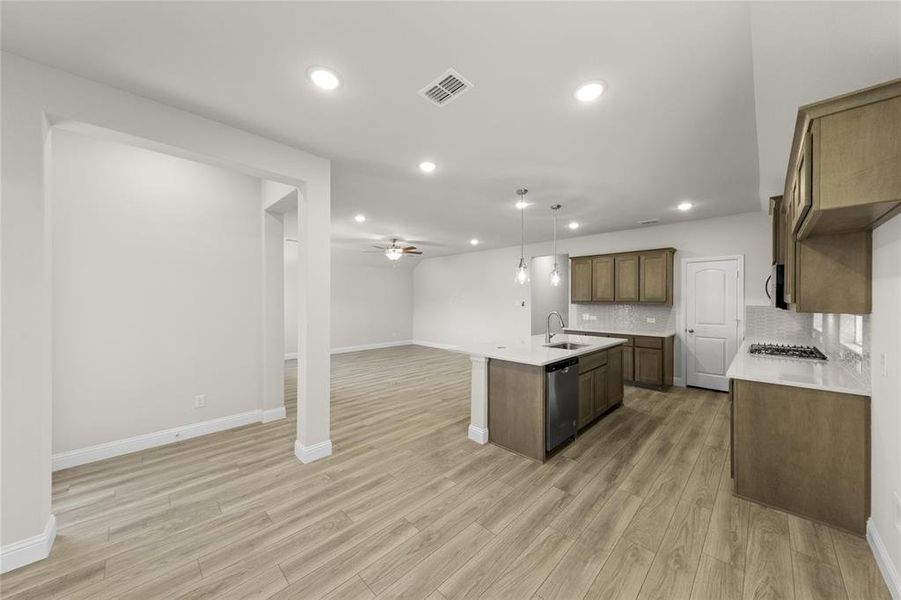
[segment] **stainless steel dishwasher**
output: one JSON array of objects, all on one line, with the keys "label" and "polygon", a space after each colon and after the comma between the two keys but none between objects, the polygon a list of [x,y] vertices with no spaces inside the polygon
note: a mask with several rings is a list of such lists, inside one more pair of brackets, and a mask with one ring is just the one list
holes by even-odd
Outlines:
[{"label": "stainless steel dishwasher", "polygon": [[546,386],[546,451],[550,451],[566,441],[574,437],[577,431],[579,382],[578,357],[545,366]]}]

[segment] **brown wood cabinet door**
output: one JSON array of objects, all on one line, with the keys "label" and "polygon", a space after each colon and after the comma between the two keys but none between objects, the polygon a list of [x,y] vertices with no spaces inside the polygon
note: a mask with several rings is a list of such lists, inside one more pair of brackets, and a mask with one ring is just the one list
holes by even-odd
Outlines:
[{"label": "brown wood cabinet door", "polygon": [[668,273],[667,264],[668,256],[666,252],[656,252],[654,253],[643,253],[639,255],[640,262],[639,266],[640,282],[640,302],[666,302],[668,297],[667,291]]},{"label": "brown wood cabinet door", "polygon": [[592,259],[589,257],[573,258],[571,261],[571,302],[588,302],[592,301]]},{"label": "brown wood cabinet door", "polygon": [[611,302],[615,300],[614,286],[615,278],[615,261],[613,256],[600,256],[592,259],[592,300],[600,302]]},{"label": "brown wood cabinet door", "polygon": [[782,208],[782,197],[778,196],[770,199],[771,233],[772,254],[771,265],[784,264],[784,237],[782,233],[782,229],[784,225],[784,218]]},{"label": "brown wood cabinet door", "polygon": [[634,352],[633,347],[629,346],[623,348],[622,359],[622,376],[624,382],[630,382],[634,381],[633,360]]},{"label": "brown wood cabinet door", "polygon": [[579,375],[579,398],[578,425],[580,428],[592,420],[593,414],[594,371],[590,371]]},{"label": "brown wood cabinet door", "polygon": [[615,255],[615,300],[621,302],[632,302],[639,301],[639,255],[635,254]]},{"label": "brown wood cabinet door", "polygon": [[593,380],[592,385],[593,389],[592,402],[592,415],[595,417],[601,414],[606,410],[608,403],[607,404],[608,366],[603,366],[593,371]]},{"label": "brown wood cabinet door", "polygon": [[613,406],[623,401],[623,354],[624,348],[620,346],[608,350],[607,375],[607,406]]},{"label": "brown wood cabinet door", "polygon": [[901,121],[901,96],[890,99],[835,113],[815,120],[813,126],[814,138],[813,176],[816,183],[817,207],[823,210],[901,200],[901,134],[898,125]]},{"label": "brown wood cabinet door", "polygon": [[799,159],[794,176],[793,191],[793,205],[791,227],[791,232],[797,232],[811,207],[812,201],[811,191],[810,166],[810,156],[811,152],[810,135],[805,135],[805,141]]},{"label": "brown wood cabinet door", "polygon": [[635,381],[639,383],[654,385],[663,385],[663,351],[661,350],[636,347],[634,352],[635,356]]},{"label": "brown wood cabinet door", "polygon": [[[794,297],[795,261],[796,247],[793,233],[789,225],[792,221],[793,207],[793,203],[790,199],[786,206],[785,217],[785,223],[782,229],[782,234],[784,237],[784,289],[783,298],[786,303],[793,303]],[[792,189],[792,198],[796,192],[796,188]]]}]

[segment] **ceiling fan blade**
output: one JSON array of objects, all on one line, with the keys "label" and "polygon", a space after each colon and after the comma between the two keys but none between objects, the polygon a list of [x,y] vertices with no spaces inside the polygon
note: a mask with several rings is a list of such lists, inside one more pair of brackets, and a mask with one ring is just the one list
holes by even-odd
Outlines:
[{"label": "ceiling fan blade", "polygon": [[421,255],[424,254],[420,251],[406,251],[406,249],[403,253],[403,254],[408,255]]},{"label": "ceiling fan blade", "polygon": [[404,251],[411,250],[416,250],[416,247],[411,245],[411,246],[402,247]]}]

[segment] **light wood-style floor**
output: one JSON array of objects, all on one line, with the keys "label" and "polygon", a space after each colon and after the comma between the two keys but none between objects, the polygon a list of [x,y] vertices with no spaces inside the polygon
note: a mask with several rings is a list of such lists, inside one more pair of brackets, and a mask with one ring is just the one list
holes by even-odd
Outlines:
[{"label": "light wood-style floor", "polygon": [[[469,360],[465,356],[428,348],[404,347],[333,356],[332,458],[304,466],[292,455],[295,427],[293,401],[285,421],[250,426],[55,473],[53,505],[60,530],[50,558],[2,577],[2,598],[140,598],[292,598],[315,599],[425,598],[432,600],[475,598],[543,599],[618,598],[712,598],[880,599],[889,597],[865,540],[733,497],[728,468],[728,404],[724,394],[682,389],[662,393],[627,387],[625,404],[543,466],[490,445],[480,446],[466,439],[469,416]],[[293,371],[286,385],[292,399],[295,388]]]}]

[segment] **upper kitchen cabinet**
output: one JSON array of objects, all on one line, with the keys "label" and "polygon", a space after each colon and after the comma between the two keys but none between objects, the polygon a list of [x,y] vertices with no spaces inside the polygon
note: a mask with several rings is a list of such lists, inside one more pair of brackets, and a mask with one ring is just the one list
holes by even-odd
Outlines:
[{"label": "upper kitchen cabinet", "polygon": [[635,254],[615,255],[615,301],[620,302],[636,302],[640,300],[640,266],[639,255]]},{"label": "upper kitchen cabinet", "polygon": [[673,259],[674,251],[666,249],[652,252],[644,252],[639,255],[639,273],[640,277],[639,294],[641,302],[672,304],[673,274]]},{"label": "upper kitchen cabinet", "polygon": [[576,303],[599,302],[646,303],[673,305],[673,266],[675,249],[671,248],[571,258],[571,302]]},{"label": "upper kitchen cabinet", "polygon": [[792,198],[792,229],[800,239],[821,235],[869,230],[901,211],[901,79],[799,108],[783,198]]},{"label": "upper kitchen cabinet", "polygon": [[773,261],[784,265],[783,300],[790,309],[800,312],[863,314],[871,312],[872,266],[872,229],[901,211],[901,79],[803,107],[799,110],[783,195],[772,202],[773,228]]},{"label": "upper kitchen cabinet", "polygon": [[591,257],[571,258],[571,271],[570,275],[571,285],[571,302],[592,302],[592,284],[593,280],[592,273],[592,261]]},{"label": "upper kitchen cabinet", "polygon": [[615,257],[611,255],[594,257],[591,259],[592,265],[592,296],[591,300],[597,302],[610,302],[615,300]]}]

